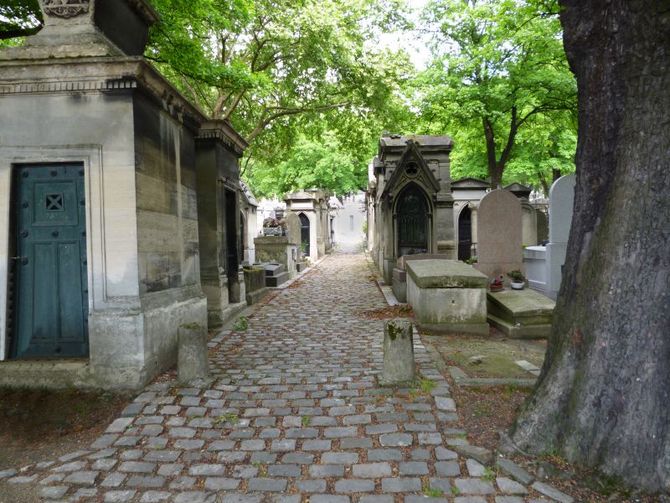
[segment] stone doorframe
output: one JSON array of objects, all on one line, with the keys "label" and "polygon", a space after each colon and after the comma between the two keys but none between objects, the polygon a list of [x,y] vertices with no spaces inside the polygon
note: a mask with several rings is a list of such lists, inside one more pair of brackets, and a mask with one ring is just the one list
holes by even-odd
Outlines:
[{"label": "stone doorframe", "polygon": [[412,184],[416,186],[422,194],[425,200],[428,211],[426,217],[427,221],[426,224],[427,228],[426,232],[427,244],[427,253],[431,254],[436,252],[433,240],[434,233],[433,224],[433,218],[435,210],[433,201],[426,189],[423,185],[413,181],[401,186],[395,193],[392,203],[393,252],[395,259],[399,258],[399,244],[398,240],[399,236],[397,207],[401,196],[405,190]]},{"label": "stone doorframe", "polygon": [[[86,239],[88,286],[88,308],[89,316],[94,310],[104,308],[107,301],[105,241],[104,235],[102,153],[102,145],[74,145],[70,148],[44,146],[46,147],[0,147],[0,361],[6,360],[9,353],[7,327],[9,252],[13,234],[10,224],[13,209],[10,204],[12,191],[12,171],[23,164],[66,163],[83,163],[85,174],[86,226]],[[89,356],[95,340],[89,337]]]}]

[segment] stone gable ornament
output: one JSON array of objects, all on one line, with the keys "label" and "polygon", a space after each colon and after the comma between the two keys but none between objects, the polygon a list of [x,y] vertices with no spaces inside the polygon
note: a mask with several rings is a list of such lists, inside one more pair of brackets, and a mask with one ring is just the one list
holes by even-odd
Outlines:
[{"label": "stone gable ornament", "polygon": [[90,0],[42,0],[43,9],[45,14],[58,17],[69,18],[88,13]]}]

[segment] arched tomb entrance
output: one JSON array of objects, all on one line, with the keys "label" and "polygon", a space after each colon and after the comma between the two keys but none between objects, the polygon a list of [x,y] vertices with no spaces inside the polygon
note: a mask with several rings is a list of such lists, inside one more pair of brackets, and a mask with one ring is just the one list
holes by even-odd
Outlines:
[{"label": "arched tomb entrance", "polygon": [[465,206],[460,212],[458,222],[458,260],[466,261],[471,258],[472,240],[472,212],[469,206]]},{"label": "arched tomb entrance", "polygon": [[310,255],[310,221],[308,217],[304,213],[300,213],[299,216],[301,227],[301,250],[304,256],[309,257]]},{"label": "arched tomb entrance", "polygon": [[429,252],[429,241],[431,210],[425,193],[417,184],[409,183],[398,195],[396,201],[396,242],[397,256],[401,256]]},{"label": "arched tomb entrance", "polygon": [[368,196],[375,199],[374,221],[368,224],[374,228],[373,245],[373,256],[387,284],[391,284],[393,272],[401,256],[419,254],[436,254],[456,259],[456,244],[454,238],[453,197],[451,191],[449,169],[449,154],[453,144],[449,137],[419,136],[404,137],[395,135],[381,137],[378,154],[371,166],[370,175],[374,174],[374,195]]}]

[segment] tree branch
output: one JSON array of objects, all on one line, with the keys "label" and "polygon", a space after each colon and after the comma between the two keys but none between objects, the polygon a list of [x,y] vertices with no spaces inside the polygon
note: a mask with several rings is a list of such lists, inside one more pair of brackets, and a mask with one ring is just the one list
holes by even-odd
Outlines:
[{"label": "tree branch", "polygon": [[235,98],[232,103],[227,109],[225,113],[222,118],[223,120],[229,119],[232,114],[237,108],[242,98],[246,92],[246,89],[243,89],[243,90],[239,92]]},{"label": "tree branch", "polygon": [[[301,114],[303,113],[327,111],[349,105],[349,103],[347,102],[333,104],[316,106],[314,107],[290,108],[272,107],[266,108],[261,116],[261,119],[252,132],[247,136],[247,140],[250,142],[262,133],[265,128],[273,121],[281,117]],[[266,112],[273,109],[278,111],[265,117]]]},{"label": "tree branch", "polygon": [[245,159],[244,164],[241,170],[240,171],[240,177],[241,177],[246,173],[247,169],[249,166],[250,161],[253,155],[252,154],[248,154]]},{"label": "tree branch", "polygon": [[519,122],[517,122],[517,110],[516,106],[513,106],[511,112],[510,128],[506,144],[501,154],[500,159],[498,163],[499,167],[503,169],[511,154],[511,151],[514,145],[516,135],[518,131],[519,126]]}]

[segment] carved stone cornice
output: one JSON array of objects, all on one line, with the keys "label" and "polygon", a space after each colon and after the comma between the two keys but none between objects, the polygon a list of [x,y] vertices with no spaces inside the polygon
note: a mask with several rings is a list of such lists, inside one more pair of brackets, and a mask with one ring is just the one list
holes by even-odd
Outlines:
[{"label": "carved stone cornice", "polygon": [[220,141],[231,149],[240,156],[244,153],[244,150],[248,147],[248,143],[232,126],[228,120],[209,120],[202,124],[196,139],[201,141],[212,140]]},{"label": "carved stone cornice", "polygon": [[106,91],[137,88],[137,80],[122,78],[120,79],[92,80],[49,81],[20,83],[0,84],[0,95],[18,94],[57,93],[65,92]]},{"label": "carved stone cornice", "polygon": [[135,89],[144,93],[160,104],[164,110],[181,123],[197,130],[208,119],[202,111],[183,97],[158,71],[141,57],[131,57],[113,58],[97,58],[62,60],[48,62],[40,61],[30,65],[21,64],[21,62],[0,62],[0,96],[14,94],[112,92]]}]

